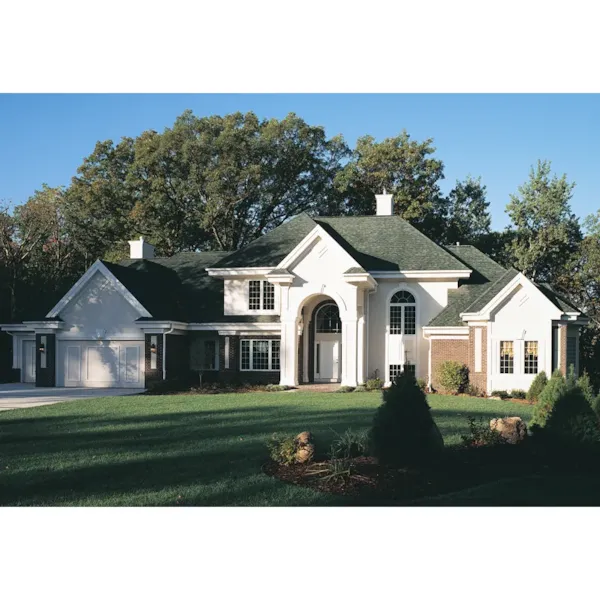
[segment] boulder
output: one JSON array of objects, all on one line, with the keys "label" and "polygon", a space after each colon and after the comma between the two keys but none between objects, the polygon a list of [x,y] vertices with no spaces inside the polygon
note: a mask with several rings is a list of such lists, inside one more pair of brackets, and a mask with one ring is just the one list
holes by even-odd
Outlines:
[{"label": "boulder", "polygon": [[295,463],[305,463],[309,462],[313,459],[315,450],[312,435],[308,430],[297,435],[295,439],[296,447],[297,448],[295,458]]},{"label": "boulder", "polygon": [[527,435],[527,427],[524,421],[519,417],[507,417],[503,418],[498,418],[490,420],[490,428],[496,431],[509,443],[516,444],[524,440]]}]

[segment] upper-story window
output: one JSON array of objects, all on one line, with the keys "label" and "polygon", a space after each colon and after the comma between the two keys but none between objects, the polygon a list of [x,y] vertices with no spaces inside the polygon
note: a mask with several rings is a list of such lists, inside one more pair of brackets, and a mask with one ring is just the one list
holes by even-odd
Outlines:
[{"label": "upper-story window", "polygon": [[409,292],[405,290],[400,290],[394,294],[390,302],[390,334],[399,334],[412,335],[416,334],[416,302],[414,296]]},{"label": "upper-story window", "polygon": [[265,280],[253,280],[249,282],[249,310],[275,310],[275,292],[273,284]]}]

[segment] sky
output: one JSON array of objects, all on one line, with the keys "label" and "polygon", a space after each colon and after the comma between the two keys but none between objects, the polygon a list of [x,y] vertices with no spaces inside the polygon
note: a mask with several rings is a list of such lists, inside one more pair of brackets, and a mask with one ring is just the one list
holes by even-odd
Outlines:
[{"label": "sky", "polygon": [[575,213],[582,218],[600,208],[599,150],[596,143],[600,136],[600,95],[561,95],[375,94],[190,94],[186,95],[168,94],[28,95],[0,94],[0,199],[21,205],[43,182],[51,186],[68,185],[85,156],[92,152],[96,141],[138,135],[148,128],[163,132],[185,109],[191,109],[197,116],[252,111],[262,118],[281,118],[293,111],[310,124],[324,126],[328,136],[341,134],[352,147],[357,138],[368,134],[381,141],[406,129],[414,140],[433,138],[437,156],[445,165],[445,178],[441,186],[445,193],[467,175],[480,176],[487,189],[493,229],[502,229],[510,222],[504,210],[510,196],[527,179],[530,168],[539,159],[551,159],[553,171],[577,183],[571,205]]}]

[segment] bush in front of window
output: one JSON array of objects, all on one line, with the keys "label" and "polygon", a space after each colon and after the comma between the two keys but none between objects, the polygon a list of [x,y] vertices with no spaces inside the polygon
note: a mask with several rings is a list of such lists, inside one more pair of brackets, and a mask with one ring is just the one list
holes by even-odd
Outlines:
[{"label": "bush in front of window", "polygon": [[548,382],[548,378],[545,371],[541,371],[533,380],[529,389],[526,396],[527,400],[531,402],[537,402],[541,394],[546,386]]},{"label": "bush in front of window", "polygon": [[445,361],[438,367],[438,382],[443,391],[447,393],[454,394],[462,393],[466,390],[468,383],[468,369],[466,365],[457,361]]},{"label": "bush in front of window", "polygon": [[560,397],[564,396],[568,391],[568,387],[567,382],[560,371],[555,370],[544,389],[540,395],[538,401],[535,406],[531,423],[532,426],[544,427],[554,408]]},{"label": "bush in front of window", "polygon": [[383,385],[383,381],[379,378],[376,378],[372,379],[368,379],[365,385],[366,389],[369,391],[379,390],[382,389]]},{"label": "bush in front of window", "polygon": [[443,439],[431,415],[425,393],[417,386],[414,376],[403,373],[395,379],[390,387],[383,391],[383,402],[376,412],[372,427],[369,433],[369,446],[373,455],[383,464],[398,467],[423,464],[429,462],[439,456],[443,449],[444,444]]}]

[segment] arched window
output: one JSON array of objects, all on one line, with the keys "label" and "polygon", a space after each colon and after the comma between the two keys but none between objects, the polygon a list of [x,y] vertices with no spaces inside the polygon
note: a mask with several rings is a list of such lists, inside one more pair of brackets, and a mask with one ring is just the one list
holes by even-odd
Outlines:
[{"label": "arched window", "polygon": [[390,334],[416,335],[416,302],[414,296],[409,292],[405,290],[400,290],[393,295],[390,302]]},{"label": "arched window", "polygon": [[316,318],[316,333],[339,333],[341,330],[341,323],[339,315],[339,310],[337,305],[333,303],[324,305],[318,310]]}]

